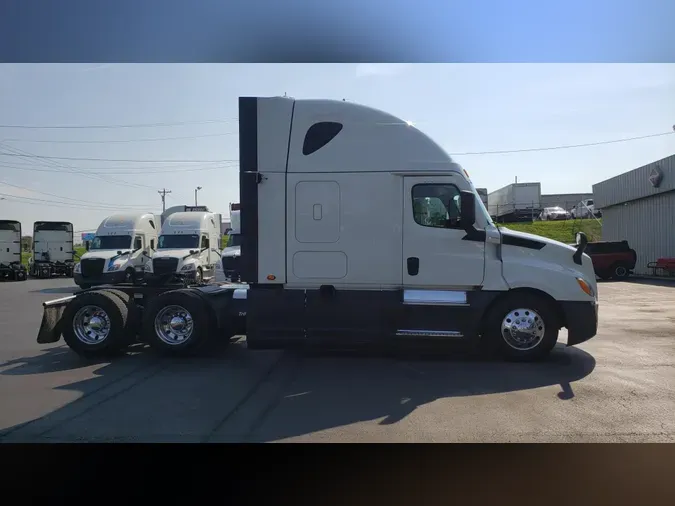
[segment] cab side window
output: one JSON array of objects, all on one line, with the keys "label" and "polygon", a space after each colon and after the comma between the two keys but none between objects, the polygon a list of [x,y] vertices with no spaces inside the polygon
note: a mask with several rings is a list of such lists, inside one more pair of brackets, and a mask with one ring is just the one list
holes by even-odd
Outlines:
[{"label": "cab side window", "polygon": [[455,186],[450,184],[419,184],[412,187],[412,193],[413,215],[416,223],[422,226],[437,228],[448,228],[457,229],[461,228],[461,219],[460,212],[461,206],[459,189]]},{"label": "cab side window", "polygon": [[136,236],[134,242],[134,249],[137,250],[142,249],[143,247],[143,240],[142,236]]},{"label": "cab side window", "polygon": [[205,249],[209,248],[209,241],[208,237],[203,235],[201,239],[201,249]]}]

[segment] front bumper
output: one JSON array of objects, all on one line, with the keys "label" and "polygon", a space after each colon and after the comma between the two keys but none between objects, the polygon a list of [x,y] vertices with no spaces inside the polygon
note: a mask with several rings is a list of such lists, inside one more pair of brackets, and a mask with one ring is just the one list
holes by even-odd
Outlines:
[{"label": "front bumper", "polygon": [[79,286],[84,285],[93,285],[116,284],[122,283],[125,281],[126,275],[125,271],[114,271],[116,272],[101,273],[100,275],[93,277],[83,277],[81,273],[74,273],[73,275],[75,283]]},{"label": "front bumper", "polygon": [[582,343],[592,338],[597,334],[598,324],[599,306],[597,302],[563,301],[561,303],[568,332],[568,338],[567,345],[572,346]]}]

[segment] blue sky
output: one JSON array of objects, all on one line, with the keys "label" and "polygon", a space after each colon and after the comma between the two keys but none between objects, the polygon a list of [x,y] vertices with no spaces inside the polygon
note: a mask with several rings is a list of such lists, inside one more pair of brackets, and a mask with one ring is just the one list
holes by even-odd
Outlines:
[{"label": "blue sky", "polygon": [[[218,164],[75,161],[0,155],[0,217],[21,220],[25,231],[31,231],[33,221],[47,219],[72,221],[76,230],[93,229],[114,207],[158,212],[162,205],[157,190],[163,187],[172,190],[166,205],[192,204],[195,186],[203,186],[198,202],[226,215],[229,202],[238,201],[238,177],[236,161],[238,157],[237,96],[288,94],[297,98],[342,98],[383,109],[415,124],[451,153],[522,149],[597,142],[671,131],[675,122],[675,64],[274,64],[130,64],[41,64],[37,65],[0,65],[0,125],[113,125],[179,123],[183,125],[104,129],[34,129],[0,128],[0,152],[60,157],[138,160],[229,160]],[[492,191],[513,181],[541,181],[543,193],[586,192],[597,182],[675,153],[675,134],[655,138],[590,147],[525,153],[454,156],[470,173],[476,185]]]}]

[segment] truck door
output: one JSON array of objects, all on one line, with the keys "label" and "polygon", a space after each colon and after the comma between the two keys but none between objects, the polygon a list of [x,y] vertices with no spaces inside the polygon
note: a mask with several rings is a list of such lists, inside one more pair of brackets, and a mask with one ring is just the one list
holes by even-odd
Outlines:
[{"label": "truck door", "polygon": [[457,180],[457,176],[433,176],[429,177],[404,177],[403,193],[404,203],[402,254],[403,308],[399,315],[398,333],[423,333],[426,338],[430,332],[435,337],[452,337],[466,335],[462,323],[470,319],[471,293],[483,284],[485,255],[485,241],[480,239],[469,240],[461,225],[460,189],[452,182]]}]

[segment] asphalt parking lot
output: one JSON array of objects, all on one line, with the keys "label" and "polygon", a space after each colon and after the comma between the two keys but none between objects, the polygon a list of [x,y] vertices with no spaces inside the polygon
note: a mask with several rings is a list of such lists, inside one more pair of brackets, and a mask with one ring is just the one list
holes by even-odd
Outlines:
[{"label": "asphalt parking lot", "polygon": [[344,356],[305,356],[288,352],[247,351],[243,341],[217,351],[213,357],[168,360],[140,348],[110,362],[93,363],[82,360],[62,345],[38,345],[35,340],[41,317],[41,302],[73,292],[72,280],[56,279],[0,284],[0,441],[226,442],[606,442],[672,442],[675,435],[675,284],[638,282],[610,282],[600,284],[601,316],[599,335],[578,347],[566,349],[561,342],[547,361],[534,364],[515,364],[461,357],[430,359],[405,359]]}]

